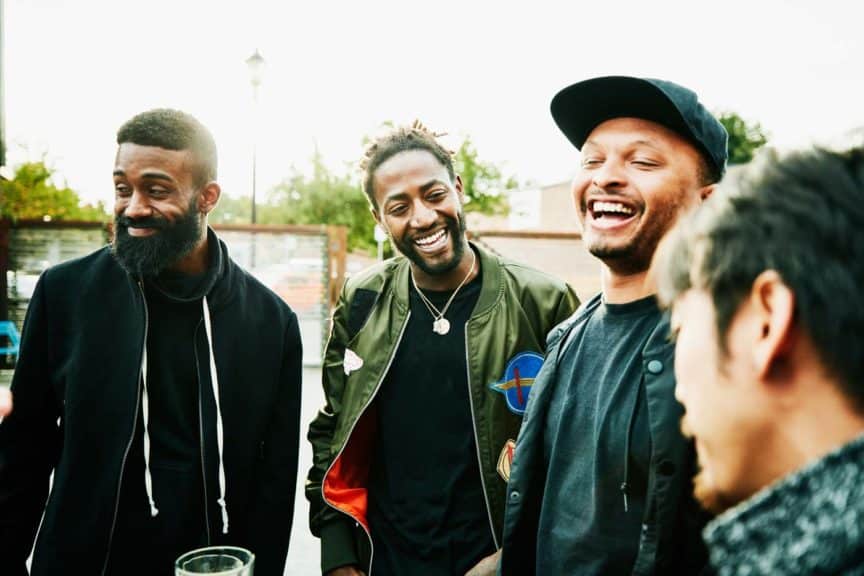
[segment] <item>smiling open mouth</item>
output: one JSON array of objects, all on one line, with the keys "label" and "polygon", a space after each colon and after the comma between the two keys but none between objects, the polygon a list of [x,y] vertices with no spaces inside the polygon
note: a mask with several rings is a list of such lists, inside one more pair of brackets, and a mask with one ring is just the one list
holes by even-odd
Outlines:
[{"label": "smiling open mouth", "polygon": [[448,239],[448,233],[447,228],[443,228],[435,232],[424,236],[419,236],[414,238],[414,243],[421,251],[430,253],[437,251],[446,246]]},{"label": "smiling open mouth", "polygon": [[627,205],[620,202],[608,201],[595,201],[590,204],[590,212],[593,219],[598,220],[608,219],[623,220],[630,218],[636,213],[635,209]]}]

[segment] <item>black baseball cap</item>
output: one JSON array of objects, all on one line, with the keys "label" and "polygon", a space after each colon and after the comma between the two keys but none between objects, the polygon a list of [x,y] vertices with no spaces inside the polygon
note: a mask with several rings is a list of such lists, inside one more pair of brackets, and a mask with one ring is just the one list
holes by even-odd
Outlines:
[{"label": "black baseball cap", "polygon": [[696,145],[713,165],[718,176],[722,177],[725,171],[728,154],[727,144],[728,134],[722,124],[701,104],[693,91],[672,82],[657,79],[620,76],[608,76],[590,79],[570,85],[557,93],[551,101],[551,112],[555,122],[568,139],[577,149],[581,149],[588,136],[595,127],[608,120],[621,117],[633,117],[656,122],[680,134]]}]

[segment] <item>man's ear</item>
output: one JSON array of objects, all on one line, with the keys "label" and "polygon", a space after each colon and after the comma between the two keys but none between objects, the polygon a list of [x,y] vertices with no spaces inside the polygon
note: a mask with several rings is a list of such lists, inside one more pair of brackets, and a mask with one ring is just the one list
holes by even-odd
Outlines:
[{"label": "man's ear", "polygon": [[705,186],[700,189],[700,200],[703,202],[709,198],[713,194],[717,187],[718,184],[714,183],[709,185]]},{"label": "man's ear", "polygon": [[752,356],[758,377],[762,380],[768,379],[774,369],[781,368],[793,346],[795,302],[794,293],[783,281],[779,274],[772,269],[763,272],[754,280],[750,295],[750,303],[757,316],[759,333],[752,350]]},{"label": "man's ear", "polygon": [[383,222],[381,218],[377,209],[370,207],[370,212],[374,219],[377,224],[384,230],[389,233],[389,232],[386,226]]},{"label": "man's ear", "polygon": [[217,182],[211,181],[204,186],[199,193],[199,197],[198,208],[201,213],[208,214],[215,208],[221,195],[221,188]]},{"label": "man's ear", "polygon": [[460,200],[460,203],[464,205],[465,201],[464,194],[463,183],[460,175],[456,174],[454,178],[454,187]]}]

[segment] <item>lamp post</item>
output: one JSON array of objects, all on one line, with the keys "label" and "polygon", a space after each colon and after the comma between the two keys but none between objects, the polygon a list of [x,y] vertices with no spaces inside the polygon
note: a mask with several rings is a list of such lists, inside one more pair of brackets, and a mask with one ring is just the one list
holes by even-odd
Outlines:
[{"label": "lamp post", "polygon": [[258,90],[261,83],[265,60],[256,48],[255,53],[245,60],[249,71],[251,84],[253,91],[253,140],[252,163],[252,186],[251,209],[251,224],[257,223],[256,206],[256,180],[257,173],[256,169],[257,137],[257,114]]}]

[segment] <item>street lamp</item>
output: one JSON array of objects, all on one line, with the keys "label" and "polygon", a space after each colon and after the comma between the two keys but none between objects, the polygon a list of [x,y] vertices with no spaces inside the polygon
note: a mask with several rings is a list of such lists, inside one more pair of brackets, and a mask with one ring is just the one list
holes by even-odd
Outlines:
[{"label": "street lamp", "polygon": [[255,224],[257,220],[256,213],[256,178],[257,116],[258,89],[261,83],[265,60],[256,48],[253,55],[246,59],[246,63],[249,71],[251,84],[253,91],[253,142],[252,165],[252,187],[251,210],[251,223]]}]

